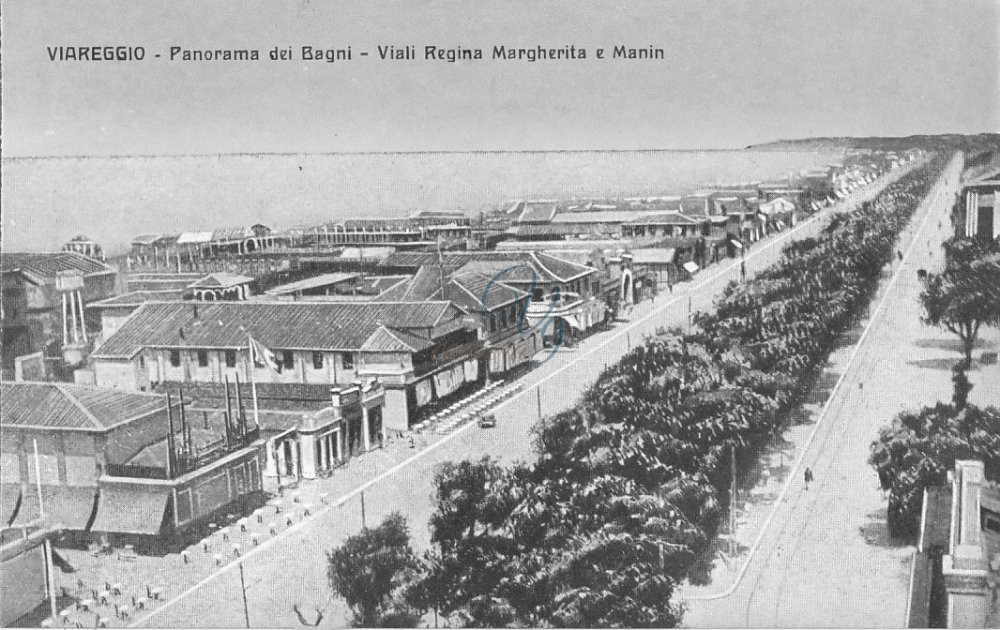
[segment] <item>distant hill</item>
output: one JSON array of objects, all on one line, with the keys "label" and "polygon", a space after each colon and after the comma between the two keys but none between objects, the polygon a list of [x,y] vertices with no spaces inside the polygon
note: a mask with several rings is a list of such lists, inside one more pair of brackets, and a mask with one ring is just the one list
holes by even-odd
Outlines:
[{"label": "distant hill", "polygon": [[953,150],[974,151],[1000,148],[1000,133],[983,133],[982,134],[966,135],[961,134],[917,135],[901,137],[823,137],[783,140],[748,146],[746,149],[768,151],[858,149],[876,149],[897,151],[915,148],[934,150]]}]

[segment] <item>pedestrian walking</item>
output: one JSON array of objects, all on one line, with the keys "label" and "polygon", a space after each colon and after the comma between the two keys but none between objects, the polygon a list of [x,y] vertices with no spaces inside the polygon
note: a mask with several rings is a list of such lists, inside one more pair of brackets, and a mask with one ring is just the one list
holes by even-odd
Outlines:
[{"label": "pedestrian walking", "polygon": [[741,278],[744,283],[746,280],[746,271],[745,262],[741,262],[740,273],[741,271]]},{"label": "pedestrian walking", "polygon": [[673,290],[673,283],[670,281],[668,281],[668,285],[669,293],[672,294]]},{"label": "pedestrian walking", "polygon": [[900,261],[904,260],[903,259],[903,255],[901,251],[899,250],[897,250],[897,256]]},{"label": "pedestrian walking", "polygon": [[813,474],[810,468],[807,467],[804,472],[804,476],[805,488],[807,490],[809,489],[809,485],[813,480]]}]

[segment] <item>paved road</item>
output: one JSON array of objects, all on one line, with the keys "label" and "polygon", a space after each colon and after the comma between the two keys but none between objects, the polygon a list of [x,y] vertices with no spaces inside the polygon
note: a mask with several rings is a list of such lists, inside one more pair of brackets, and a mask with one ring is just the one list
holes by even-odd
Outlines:
[{"label": "paved road", "polygon": [[[953,162],[915,215],[899,244],[904,257],[884,280],[870,312],[873,318],[861,327],[859,340],[834,354],[830,366],[841,378],[817,423],[797,470],[793,470],[742,576],[729,596],[708,600],[689,599],[684,622],[688,627],[890,627],[903,625],[912,547],[899,545],[889,537],[885,525],[885,503],[873,470],[866,464],[870,445],[879,431],[904,405],[909,408],[950,399],[950,367],[958,358],[957,352],[931,370],[923,357],[951,341],[945,334],[920,326],[916,269],[937,270],[943,263],[940,244],[950,233],[949,213],[957,185],[961,162]],[[801,474],[807,465],[815,473],[815,481],[806,491]],[[685,593],[697,597],[697,588]]]},{"label": "paved road", "polygon": [[[315,618],[314,606],[326,611],[323,625],[344,625],[344,616],[339,604],[330,600],[325,573],[325,551],[361,528],[360,494],[363,490],[367,524],[376,523],[393,510],[401,511],[410,521],[414,546],[421,551],[430,545],[426,524],[433,510],[432,490],[434,469],[440,462],[491,455],[507,461],[532,458],[531,431],[540,413],[549,414],[568,408],[605,367],[658,328],[686,325],[689,305],[695,310],[711,309],[712,300],[729,282],[739,278],[740,260],[731,260],[702,271],[693,281],[675,287],[674,294],[661,294],[656,301],[635,307],[629,324],[593,336],[574,350],[564,350],[524,378],[524,392],[498,408],[499,427],[486,431],[469,425],[348,492],[330,507],[243,557],[250,623],[255,626],[298,626],[292,605],[299,602],[309,619]],[[136,625],[182,627],[231,627],[244,625],[239,572],[230,564],[179,594],[151,614],[136,619]],[[905,171],[901,169],[887,180],[877,182],[839,206],[754,246],[745,259],[749,275],[770,264],[780,255],[781,247],[792,240],[816,235],[833,211],[849,209],[872,196]]]}]

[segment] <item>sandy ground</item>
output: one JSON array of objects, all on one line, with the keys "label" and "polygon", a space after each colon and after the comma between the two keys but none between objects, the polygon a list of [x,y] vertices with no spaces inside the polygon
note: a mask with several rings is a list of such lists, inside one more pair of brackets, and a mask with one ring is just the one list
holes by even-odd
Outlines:
[{"label": "sandy ground", "polygon": [[[950,235],[949,213],[959,171],[953,166],[939,184],[940,195],[932,193],[902,237],[899,248],[906,254],[885,277],[870,313],[873,318],[845,336],[844,344],[831,358],[819,388],[834,393],[824,414],[818,404],[807,406],[806,424],[795,427],[785,436],[797,464],[775,475],[767,490],[755,491],[771,500],[759,500],[738,539],[744,544],[734,566],[747,568],[733,588],[723,592],[718,581],[709,587],[681,589],[688,608],[683,622],[690,627],[891,627],[904,625],[912,548],[890,538],[885,523],[885,500],[867,460],[871,442],[898,411],[951,399],[950,367],[962,357],[955,336],[920,324],[918,269],[937,270],[944,264],[940,243]],[[969,374],[975,387],[969,399],[976,405],[1000,404],[1000,366],[979,366]],[[979,349],[998,348],[1000,336],[990,329]],[[815,481],[806,491],[801,474],[808,465],[815,474]],[[788,486],[779,504],[773,503]]]},{"label": "sandy ground", "polygon": [[[592,336],[573,350],[562,349],[555,357],[520,380],[525,389],[498,408],[499,427],[486,430],[468,425],[449,435],[424,434],[417,437],[417,448],[411,451],[404,441],[357,459],[330,479],[303,483],[298,503],[287,493],[280,515],[268,507],[259,524],[252,517],[246,534],[233,527],[225,544],[218,533],[211,538],[209,553],[192,547],[188,565],[179,555],[123,561],[115,557],[95,558],[84,552],[64,552],[78,573],[60,575],[60,583],[77,592],[76,579],[84,580],[83,594],[107,581],[123,583],[125,592],[118,602],[143,591],[146,585],[164,587],[164,602],[153,602],[124,622],[115,618],[109,605],[97,613],[109,617],[109,625],[139,625],[147,627],[245,627],[239,564],[243,564],[250,626],[300,627],[293,608],[297,603],[309,623],[323,610],[322,627],[346,626],[347,620],[343,605],[331,596],[326,579],[325,552],[361,527],[363,499],[366,523],[373,524],[397,509],[410,520],[414,546],[420,551],[427,549],[429,536],[426,524],[433,510],[432,483],[435,466],[444,461],[492,455],[506,461],[532,458],[530,431],[540,414],[551,414],[568,407],[603,368],[659,327],[685,326],[689,308],[705,311],[728,282],[739,278],[740,260],[728,260],[707,269],[691,280],[633,309],[628,323]],[[831,212],[826,212],[753,246],[745,258],[749,275],[775,261],[785,243],[817,234]],[[847,209],[870,197],[886,183],[879,182],[839,206]],[[86,627],[94,627],[95,613],[74,613]],[[249,537],[257,531],[261,544],[255,548]],[[821,484],[828,472],[814,467]],[[241,544],[241,556],[234,555],[231,544]],[[215,553],[222,553],[221,566],[216,566]],[[311,505],[310,515],[304,516],[304,505]],[[276,535],[270,535],[270,523],[274,523]],[[866,443],[858,451],[866,453]]]}]

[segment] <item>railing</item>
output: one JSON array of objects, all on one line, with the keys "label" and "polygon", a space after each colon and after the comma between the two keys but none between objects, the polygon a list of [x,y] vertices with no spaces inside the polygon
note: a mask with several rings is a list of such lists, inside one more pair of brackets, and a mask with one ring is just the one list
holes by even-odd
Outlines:
[{"label": "railing", "polygon": [[224,439],[217,440],[197,449],[190,456],[179,452],[175,458],[171,476],[165,466],[132,465],[126,464],[106,464],[105,471],[108,476],[132,478],[153,479],[171,479],[203,467],[216,461],[237,450],[244,448],[260,437],[260,429],[254,428],[241,438],[235,439],[227,448]]},{"label": "railing", "polygon": [[139,465],[111,464],[107,464],[105,470],[107,475],[115,477],[124,477],[154,479],[168,479],[167,469],[164,467]]}]

